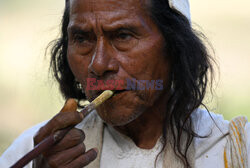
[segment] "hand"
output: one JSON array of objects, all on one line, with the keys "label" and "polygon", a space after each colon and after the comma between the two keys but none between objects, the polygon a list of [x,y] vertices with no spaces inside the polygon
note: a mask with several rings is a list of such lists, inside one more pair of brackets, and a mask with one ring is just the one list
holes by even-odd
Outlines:
[{"label": "hand", "polygon": [[[43,154],[44,159],[50,167],[55,168],[81,168],[87,165],[93,161],[97,156],[98,152],[96,148],[91,149],[85,152],[85,146],[82,141],[85,139],[85,135],[83,131],[75,128],[73,128],[68,132],[60,142],[55,145],[50,149]],[[37,134],[35,135],[34,139],[35,145],[39,143],[44,139],[58,130],[65,128],[69,126],[75,125],[81,122],[83,118],[82,114],[76,111],[77,109],[77,102],[73,99],[68,99],[61,111],[48,122],[45,126],[41,127]],[[36,167],[41,167],[43,166],[36,165]]]}]

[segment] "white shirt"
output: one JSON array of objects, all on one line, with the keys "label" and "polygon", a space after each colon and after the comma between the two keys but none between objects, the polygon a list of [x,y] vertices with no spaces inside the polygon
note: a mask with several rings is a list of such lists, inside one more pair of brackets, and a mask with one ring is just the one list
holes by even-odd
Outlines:
[{"label": "white shirt", "polygon": [[[121,134],[113,128],[109,126],[108,126],[104,128],[104,130],[103,145],[101,159],[101,168],[154,168],[154,165],[156,158],[162,147],[162,144],[159,139],[156,144],[152,149],[142,149],[136,146],[136,144],[128,137],[122,134]],[[163,161],[162,160],[162,156],[161,154],[157,160],[157,164],[156,168],[162,168]]]},{"label": "white shirt", "polygon": [[[213,120],[210,117],[207,111],[199,109],[192,114],[193,123],[196,133],[202,136],[211,134],[206,138],[194,138],[193,140],[195,151],[195,167],[198,168],[216,168],[224,168],[224,160],[223,156],[224,148],[228,139],[228,135],[224,135],[228,133],[229,121],[224,120],[222,116],[217,114],[211,113]],[[160,145],[158,142],[152,150],[146,150],[140,149],[130,140],[109,129],[105,128],[104,130],[103,145],[103,151],[101,157],[101,168],[124,168],[122,167],[131,168],[135,167],[138,168],[153,168],[152,163],[155,158],[156,153],[158,153]],[[19,136],[8,149],[4,152],[0,158],[0,167],[5,168],[9,167],[19,159],[25,154],[33,148],[33,137],[40,127],[47,122],[44,122],[33,127],[29,129]],[[247,148],[248,158],[250,158],[250,123],[247,123],[245,127],[246,136],[247,144]],[[29,163],[25,168],[31,168],[33,164]],[[159,159],[159,168],[161,168],[162,160],[163,159]],[[248,162],[248,167],[250,168],[250,162]],[[125,151],[123,155],[121,151]],[[121,159],[122,156],[125,159]]]}]

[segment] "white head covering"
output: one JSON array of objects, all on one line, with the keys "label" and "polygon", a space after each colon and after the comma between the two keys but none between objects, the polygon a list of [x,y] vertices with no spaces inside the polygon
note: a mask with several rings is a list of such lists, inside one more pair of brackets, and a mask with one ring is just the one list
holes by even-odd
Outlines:
[{"label": "white head covering", "polygon": [[190,9],[189,0],[169,0],[169,6],[173,9],[174,9],[178,11],[186,17],[189,21],[191,24],[191,20]]}]

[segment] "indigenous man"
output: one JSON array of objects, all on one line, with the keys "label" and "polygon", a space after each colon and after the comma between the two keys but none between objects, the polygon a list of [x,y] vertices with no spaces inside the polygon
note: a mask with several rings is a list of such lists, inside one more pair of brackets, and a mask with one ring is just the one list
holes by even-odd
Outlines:
[{"label": "indigenous man", "polygon": [[[98,168],[168,168],[195,167],[199,168],[224,167],[250,167],[250,125],[244,117],[239,117],[230,122],[223,120],[222,116],[199,109],[202,104],[208,82],[208,72],[212,71],[211,60],[206,48],[199,36],[191,27],[188,0],[67,0],[62,22],[61,37],[57,40],[52,50],[51,66],[55,77],[59,83],[62,94],[67,100],[61,111],[49,121],[36,126],[23,133],[9,148],[2,156],[0,162],[0,167],[9,167],[37,144],[56,131],[71,125],[79,124],[69,131],[60,142],[34,160],[26,167],[35,167],[39,168],[50,167],[64,167],[77,168],[81,167]],[[87,82],[90,78],[102,81],[112,80],[126,81],[130,79],[149,81],[162,80],[162,89],[149,88],[130,90],[123,89],[104,103],[93,113],[85,118],[77,112],[77,104],[74,99],[78,101],[86,99],[91,101],[99,95],[102,91],[88,89]]]}]

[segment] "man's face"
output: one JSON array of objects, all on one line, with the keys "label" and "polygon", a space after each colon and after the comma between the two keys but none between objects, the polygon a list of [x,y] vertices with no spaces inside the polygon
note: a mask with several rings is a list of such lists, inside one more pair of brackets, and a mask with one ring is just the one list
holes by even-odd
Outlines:
[{"label": "man's face", "polygon": [[155,107],[157,102],[163,101],[161,96],[166,93],[166,87],[168,84],[169,69],[170,69],[165,49],[165,42],[163,37],[159,30],[150,17],[148,12],[145,8],[147,3],[140,0],[70,0],[70,21],[68,27],[68,51],[67,56],[70,67],[75,77],[83,86],[88,100],[93,100],[101,91],[89,90],[86,87],[88,78],[94,78],[105,81],[110,80],[124,80],[126,88],[126,79],[147,80],[163,80],[163,90],[158,90],[152,89],[124,91],[114,96],[103,104],[97,110],[102,119],[108,123],[117,126],[126,124],[132,121],[141,115],[144,111]]}]

